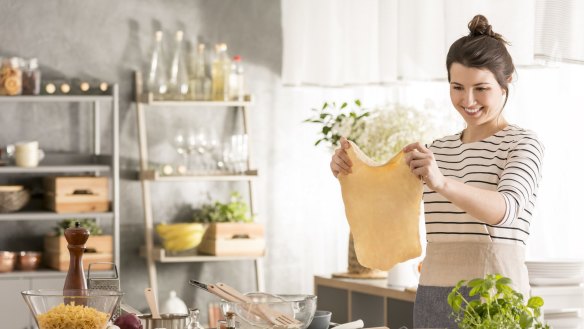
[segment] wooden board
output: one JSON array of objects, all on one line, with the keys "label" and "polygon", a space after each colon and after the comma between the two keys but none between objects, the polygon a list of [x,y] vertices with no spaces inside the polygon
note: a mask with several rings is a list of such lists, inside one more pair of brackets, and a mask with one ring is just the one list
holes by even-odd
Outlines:
[{"label": "wooden board", "polygon": [[[90,236],[85,245],[86,249],[94,250],[95,252],[102,253],[112,253],[113,249],[113,237],[110,235]],[[44,250],[47,252],[52,252],[66,254],[68,257],[69,253],[67,246],[68,244],[64,236],[44,236]]]},{"label": "wooden board", "polygon": [[199,253],[220,256],[262,256],[265,252],[265,239],[261,238],[254,238],[252,239],[203,239],[198,248]]},{"label": "wooden board", "polygon": [[[58,253],[54,252],[45,252],[44,254],[46,266],[61,271],[68,271],[70,262],[69,254]],[[113,262],[113,257],[112,253],[85,253],[82,258],[83,266],[83,270],[88,270],[89,263],[102,262]],[[97,264],[92,266],[92,270],[111,270],[112,266],[108,264]]]},{"label": "wooden board", "polygon": [[213,240],[218,239],[231,239],[240,237],[251,238],[251,239],[264,237],[264,225],[257,223],[213,223],[208,226],[205,232],[204,239],[209,239]]}]

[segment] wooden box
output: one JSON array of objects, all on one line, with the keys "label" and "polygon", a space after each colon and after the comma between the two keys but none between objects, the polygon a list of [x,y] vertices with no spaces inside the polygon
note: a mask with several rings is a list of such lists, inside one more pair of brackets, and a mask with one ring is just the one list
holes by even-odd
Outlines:
[{"label": "wooden box", "polygon": [[254,223],[211,223],[207,229],[201,243],[198,247],[199,253],[220,256],[262,256],[265,252],[265,247],[264,228],[262,224]]},{"label": "wooden box", "polygon": [[[70,259],[69,251],[67,247],[68,244],[64,236],[45,236],[44,241],[44,251],[45,263],[48,267],[62,271],[68,271]],[[103,235],[99,236],[90,236],[86,244],[86,249],[82,259],[84,270],[87,270],[90,263],[99,262],[113,262],[113,239],[111,235]],[[110,270],[112,265],[104,264],[92,265],[92,270]]]},{"label": "wooden box", "polygon": [[95,177],[74,176],[70,177],[46,177],[44,182],[45,188],[45,207],[58,213],[102,212],[109,211],[109,194],[108,177]]}]

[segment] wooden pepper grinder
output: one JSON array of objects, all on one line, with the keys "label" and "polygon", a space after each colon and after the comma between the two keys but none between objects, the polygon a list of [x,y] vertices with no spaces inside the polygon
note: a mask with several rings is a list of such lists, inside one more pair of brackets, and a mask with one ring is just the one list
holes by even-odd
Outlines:
[{"label": "wooden pepper grinder", "polygon": [[64,235],[68,243],[67,249],[68,248],[70,255],[70,262],[68,271],[63,289],[87,289],[87,285],[83,267],[82,257],[85,250],[85,244],[90,236],[90,231],[80,226],[79,222],[76,222],[74,228],[67,228],[64,233]]}]

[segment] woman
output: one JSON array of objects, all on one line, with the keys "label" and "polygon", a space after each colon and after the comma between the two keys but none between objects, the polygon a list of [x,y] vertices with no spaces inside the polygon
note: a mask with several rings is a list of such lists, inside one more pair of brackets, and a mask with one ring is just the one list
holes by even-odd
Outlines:
[{"label": "woman", "polygon": [[[446,62],[452,104],[468,125],[462,132],[436,140],[428,147],[418,143],[407,145],[403,150],[412,172],[425,182],[424,195],[427,247],[414,309],[414,328],[457,328],[450,316],[451,310],[447,303],[447,295],[459,280],[483,277],[488,273],[499,273],[512,279],[515,289],[527,296],[530,290],[524,259],[525,248],[542,169],[543,147],[534,133],[507,122],[502,114],[509,92],[508,86],[515,68],[501,35],[494,32],[484,16],[476,15],[469,24],[470,34],[454,42],[449,50]],[[351,173],[351,163],[346,153],[349,143],[343,139],[331,162],[331,170],[335,176]]]}]

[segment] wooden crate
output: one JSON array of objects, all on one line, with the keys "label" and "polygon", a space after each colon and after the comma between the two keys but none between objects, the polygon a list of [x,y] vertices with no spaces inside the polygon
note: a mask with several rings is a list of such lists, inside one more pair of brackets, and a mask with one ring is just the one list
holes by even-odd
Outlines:
[{"label": "wooden crate", "polygon": [[264,256],[266,243],[264,237],[264,228],[262,224],[254,223],[211,223],[207,229],[201,243],[198,247],[199,253],[220,256]]},{"label": "wooden crate", "polygon": [[[68,244],[64,236],[45,236],[44,241],[44,251],[45,263],[48,267],[62,271],[68,271],[70,259],[69,251],[67,247]],[[97,262],[113,262],[113,237],[110,235],[103,235],[99,236],[90,236],[86,244],[86,251],[83,256],[83,267],[86,271],[90,263]],[[110,270],[112,265],[102,264],[92,265],[92,270]]]},{"label": "wooden crate", "polygon": [[100,212],[105,212],[109,210],[109,194],[108,177],[69,176],[71,177],[46,177],[44,181],[45,189],[45,207],[58,213]]}]

